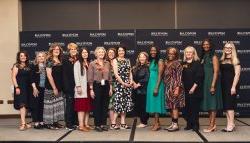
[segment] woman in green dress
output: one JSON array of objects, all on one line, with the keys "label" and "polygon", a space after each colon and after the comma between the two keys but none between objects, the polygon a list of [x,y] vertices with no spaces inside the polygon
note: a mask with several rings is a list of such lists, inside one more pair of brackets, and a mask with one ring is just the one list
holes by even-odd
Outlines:
[{"label": "woman in green dress", "polygon": [[219,77],[219,62],[218,58],[215,54],[215,50],[213,48],[212,43],[210,39],[204,39],[202,43],[202,50],[201,61],[203,65],[204,71],[204,92],[201,108],[204,111],[208,111],[209,113],[209,120],[210,122],[209,127],[203,130],[205,132],[212,132],[216,130],[216,111],[222,109],[222,100],[221,85]]},{"label": "woman in green dress", "polygon": [[165,104],[164,85],[162,79],[162,75],[164,68],[164,64],[163,60],[159,59],[159,51],[158,53],[157,47],[153,46],[150,49],[150,54],[149,63],[150,61],[149,70],[150,74],[147,88],[146,107],[146,112],[153,114],[154,114],[155,118],[154,124],[151,129],[153,131],[157,131],[161,128],[160,125],[159,118],[159,114],[164,114],[166,113]]}]

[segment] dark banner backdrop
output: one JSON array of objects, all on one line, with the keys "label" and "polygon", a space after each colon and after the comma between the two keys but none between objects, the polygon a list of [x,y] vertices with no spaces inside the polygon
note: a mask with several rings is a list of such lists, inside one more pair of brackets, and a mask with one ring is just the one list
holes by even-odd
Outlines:
[{"label": "dark banner backdrop", "polygon": [[238,100],[237,107],[237,115],[250,115],[250,80],[248,77],[250,69],[250,48],[249,50],[250,42],[250,29],[180,29],[176,30],[172,29],[139,29],[137,30],[86,30],[64,31],[28,31],[20,32],[20,50],[26,50],[29,54],[33,60],[36,51],[47,51],[51,43],[56,42],[60,43],[64,50],[66,50],[67,43],[74,42],[81,47],[87,47],[91,54],[92,60],[94,56],[93,52],[96,46],[104,46],[107,50],[107,48],[116,46],[121,45],[125,45],[127,48],[127,57],[131,59],[131,63],[134,64],[138,52],[142,51],[146,51],[148,52],[151,45],[157,45],[160,49],[161,56],[164,60],[166,53],[166,48],[172,46],[179,48],[182,54],[184,48],[189,45],[194,46],[199,53],[201,49],[201,43],[204,38],[211,38],[215,46],[216,52],[220,57],[223,45],[228,41],[233,41],[237,49],[239,58],[241,62],[242,70],[241,75],[239,96],[238,94],[237,99]]}]

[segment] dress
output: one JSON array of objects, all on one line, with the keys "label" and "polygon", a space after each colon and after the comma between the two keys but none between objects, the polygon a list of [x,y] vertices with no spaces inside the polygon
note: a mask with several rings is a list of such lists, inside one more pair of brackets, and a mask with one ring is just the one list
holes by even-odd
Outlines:
[{"label": "dress", "polygon": [[113,90],[112,88],[113,93],[111,97],[110,95],[109,102],[109,104],[108,108],[109,110],[113,110],[114,106],[113,108],[114,104],[114,88],[115,78],[116,80],[113,70],[113,68],[111,68],[112,84],[111,82],[112,86]]},{"label": "dress", "polygon": [[16,76],[17,83],[19,87],[20,91],[20,94],[18,95],[16,95],[15,89],[14,92],[14,107],[17,111],[18,110],[23,107],[24,107],[28,108],[29,106],[29,97],[31,93],[31,89],[30,78],[31,71],[29,67],[24,67],[26,68],[18,68],[18,72]]},{"label": "dress", "polygon": [[239,84],[237,84],[236,89],[236,95],[231,95],[231,89],[233,82],[235,74],[234,65],[230,64],[220,64],[221,76],[222,93],[223,105],[223,109],[226,110],[234,110],[236,107],[236,96],[239,88]]},{"label": "dress", "polygon": [[151,113],[156,113],[165,114],[166,112],[165,103],[164,86],[163,81],[161,81],[159,86],[158,95],[156,96],[153,95],[155,87],[157,83],[158,75],[158,63],[155,63],[155,60],[153,60],[150,62],[149,69],[149,74],[150,72],[147,88],[146,106],[146,112]]},{"label": "dress", "polygon": [[[167,108],[171,109],[182,108],[185,106],[185,101],[184,90],[182,80],[182,70],[183,70],[182,66],[178,60],[174,61],[165,67],[164,74],[165,92],[166,98],[169,100],[166,100],[166,102]],[[179,88],[179,95],[177,96],[174,95],[174,91],[178,86]]]},{"label": "dress", "polygon": [[221,87],[220,76],[218,77],[215,88],[216,89],[215,94],[216,95],[211,95],[210,90],[213,78],[213,69],[212,56],[211,58],[207,52],[204,56],[203,66],[204,70],[204,82],[203,87],[204,85],[203,94],[203,99],[201,104],[201,108],[203,111],[216,110],[222,109],[222,102]]},{"label": "dress", "polygon": [[[131,96],[132,90],[133,89],[126,87],[122,86],[122,84],[117,80],[116,79],[114,86],[115,93],[114,94],[114,111],[117,113],[126,113],[132,111],[133,107],[133,104]],[[118,70],[118,74],[124,82],[128,83],[130,82],[129,80],[130,68],[131,70],[130,62],[128,59],[122,60],[115,59],[117,60]]]}]

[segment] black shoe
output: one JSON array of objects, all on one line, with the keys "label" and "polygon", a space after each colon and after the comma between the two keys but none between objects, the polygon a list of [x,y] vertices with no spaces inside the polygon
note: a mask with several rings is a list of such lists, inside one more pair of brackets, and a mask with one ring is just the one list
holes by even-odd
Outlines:
[{"label": "black shoe", "polygon": [[39,123],[38,125],[34,125],[34,129],[42,129],[42,127]]},{"label": "black shoe", "polygon": [[66,126],[66,129],[72,131],[70,130],[74,130],[77,129],[73,126]]},{"label": "black shoe", "polygon": [[199,131],[199,126],[193,126],[193,131]]},{"label": "black shoe", "polygon": [[104,126],[101,126],[101,129],[104,131],[108,131],[108,127]]},{"label": "black shoe", "polygon": [[39,124],[40,128],[43,129],[45,128],[45,124]]},{"label": "black shoe", "polygon": [[95,129],[97,132],[103,132],[103,130],[100,126],[96,126]]},{"label": "black shoe", "polygon": [[53,130],[57,130],[60,129],[51,124],[47,124],[46,127],[48,129]]},{"label": "black shoe", "polygon": [[54,122],[53,125],[54,127],[59,128],[59,129],[65,127],[57,122]]}]

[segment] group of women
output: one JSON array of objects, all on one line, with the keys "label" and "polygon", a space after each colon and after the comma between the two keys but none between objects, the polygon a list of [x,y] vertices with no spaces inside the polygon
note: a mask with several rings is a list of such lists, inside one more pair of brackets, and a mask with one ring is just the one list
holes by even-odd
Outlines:
[{"label": "group of women", "polygon": [[[168,110],[172,119],[169,126],[164,129],[170,132],[178,131],[180,129],[178,121],[180,111],[187,123],[185,130],[199,130],[199,111],[207,111],[209,114],[209,126],[202,131],[207,132],[212,132],[216,130],[216,112],[221,109],[225,110],[227,119],[227,125],[222,131],[227,132],[231,132],[235,130],[234,117],[234,111],[236,107],[236,97],[238,90],[238,85],[240,74],[240,64],[234,44],[230,41],[224,45],[222,55],[220,59],[216,56],[212,41],[209,38],[202,41],[202,51],[199,58],[195,48],[191,46],[185,48],[182,60],[180,60],[179,51],[176,47],[167,47],[165,59],[160,59],[158,48],[155,46],[150,47],[150,53],[143,51],[139,53],[134,66],[131,66],[130,60],[126,56],[126,49],[123,45],[116,48],[110,48],[106,51],[104,47],[96,47],[94,53],[96,58],[90,62],[88,49],[84,48],[79,49],[75,43],[69,43],[67,47],[68,55],[64,55],[61,46],[55,43],[51,45],[48,52],[38,52],[33,63],[30,63],[27,53],[23,51],[18,52],[16,62],[12,69],[12,80],[15,88],[14,93],[14,108],[20,110],[21,120],[20,130],[28,129],[32,126],[26,123],[25,116],[28,108],[30,110],[34,124],[35,129],[47,128],[50,129],[58,129],[63,127],[58,121],[64,120],[67,129],[76,129],[86,132],[94,129],[99,132],[111,130],[130,129],[126,122],[126,114],[134,109],[141,120],[137,128],[144,128],[148,126],[149,115],[154,115],[154,122],[150,128],[153,132],[161,129],[159,118],[160,114],[166,114]],[[89,125],[89,113],[93,111],[94,123],[94,128]],[[109,114],[110,126],[107,126],[107,117]],[[120,122],[117,121],[120,115]]]}]

